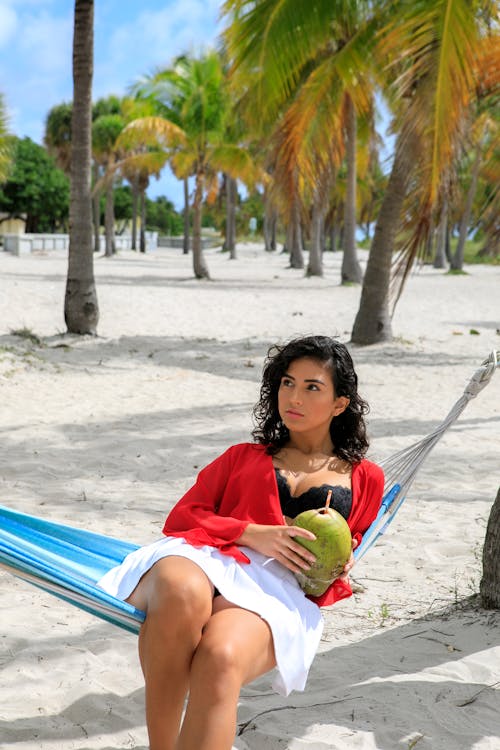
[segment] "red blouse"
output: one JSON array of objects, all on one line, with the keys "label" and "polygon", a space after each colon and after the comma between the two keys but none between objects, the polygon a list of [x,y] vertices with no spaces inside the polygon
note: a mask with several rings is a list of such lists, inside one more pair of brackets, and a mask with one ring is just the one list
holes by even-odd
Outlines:
[{"label": "red blouse", "polygon": [[[260,444],[242,443],[231,447],[199,472],[196,482],[176,504],[167,517],[163,530],[164,535],[183,538],[195,547],[212,546],[243,563],[248,563],[249,559],[238,545],[237,541],[249,523],[272,525],[281,525],[285,523],[281,508],[272,457],[266,453],[266,447]],[[351,479],[352,507],[347,521],[353,536],[359,543],[364,533],[375,518],[381,504],[384,481],[382,469],[375,464],[365,459],[353,466]],[[350,584],[337,579],[320,597],[308,597],[322,607],[352,595]]]}]

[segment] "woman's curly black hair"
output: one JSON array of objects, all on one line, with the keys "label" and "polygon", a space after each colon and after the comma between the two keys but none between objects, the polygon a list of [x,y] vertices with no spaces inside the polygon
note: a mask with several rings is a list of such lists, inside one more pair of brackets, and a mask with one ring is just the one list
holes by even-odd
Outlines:
[{"label": "woman's curly black hair", "polygon": [[366,453],[368,446],[364,416],[369,410],[368,404],[360,397],[357,390],[358,380],[351,357],[345,345],[330,337],[324,336],[308,336],[294,339],[283,345],[276,345],[269,349],[264,365],[259,400],[253,411],[256,426],[252,433],[253,438],[258,442],[267,446],[269,454],[274,455],[285,445],[289,438],[288,430],[281,420],[278,409],[278,392],[282,378],[293,361],[305,357],[314,359],[324,364],[330,370],[336,396],[346,396],[349,400],[349,405],[342,413],[332,419],[330,426],[330,433],[336,455],[352,464],[360,461]]}]

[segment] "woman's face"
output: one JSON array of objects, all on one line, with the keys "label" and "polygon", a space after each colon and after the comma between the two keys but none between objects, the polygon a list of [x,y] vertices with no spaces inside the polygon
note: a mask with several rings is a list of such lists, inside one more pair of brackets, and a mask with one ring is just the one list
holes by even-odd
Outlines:
[{"label": "woman's face", "polygon": [[349,403],[349,398],[336,396],[330,369],[323,362],[307,357],[292,361],[286,373],[282,377],[278,392],[278,408],[281,419],[290,432],[302,432],[328,429],[332,418],[343,412]]}]

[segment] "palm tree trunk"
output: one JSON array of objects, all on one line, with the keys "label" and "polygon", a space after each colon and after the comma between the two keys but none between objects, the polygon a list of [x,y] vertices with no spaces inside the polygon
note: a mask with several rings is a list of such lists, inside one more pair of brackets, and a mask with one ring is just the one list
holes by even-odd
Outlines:
[{"label": "palm tree trunk", "polygon": [[391,173],[376,225],[363,283],[359,310],[356,316],[352,332],[352,343],[367,345],[392,340],[392,329],[389,308],[389,295],[392,257],[397,232],[400,227],[401,215],[410,169],[409,136],[403,140],[401,134],[398,139]]},{"label": "palm tree trunk", "polygon": [[190,238],[190,232],[189,209],[189,192],[188,179],[184,178],[183,182],[184,192],[184,209],[183,213],[184,225],[183,248],[183,254],[189,254]]},{"label": "palm tree trunk", "polygon": [[330,246],[329,250],[336,253],[337,247],[337,238],[338,232],[337,225],[335,221],[333,221],[330,226],[329,230]]},{"label": "palm tree trunk", "polygon": [[132,224],[131,245],[131,249],[135,251],[137,250],[137,231],[139,200],[139,194],[138,181],[137,176],[134,176],[131,183],[132,193]]},{"label": "palm tree trunk", "polygon": [[357,134],[357,118],[355,109],[351,98],[347,94],[346,101],[347,112],[346,149],[347,172],[346,179],[346,196],[344,210],[344,236],[343,257],[341,273],[342,283],[362,283],[362,271],[357,257],[356,238],[356,181],[357,177],[356,160]]},{"label": "palm tree trunk", "polygon": [[338,250],[343,251],[344,247],[344,240],[345,230],[344,223],[342,220],[342,222],[339,229],[338,236]]},{"label": "palm tree trunk", "polygon": [[115,251],[114,224],[114,191],[112,179],[107,183],[106,192],[105,215],[105,256],[109,257],[113,255]]},{"label": "palm tree trunk", "polygon": [[301,220],[300,215],[300,208],[298,196],[295,196],[293,200],[292,213],[290,220],[290,245],[288,248],[290,255],[290,267],[300,269],[304,268],[304,266]]},{"label": "palm tree trunk", "polygon": [[193,268],[196,279],[210,279],[209,272],[204,258],[201,241],[202,198],[203,196],[203,174],[198,173],[196,176],[195,192],[193,204]]},{"label": "palm tree trunk", "polygon": [[267,189],[264,194],[264,212],[263,229],[265,248],[265,252],[271,252],[276,250],[276,229],[277,219],[275,210],[269,198]]},{"label": "palm tree trunk", "polygon": [[323,202],[321,199],[320,190],[315,191],[312,214],[312,227],[311,248],[310,248],[308,265],[306,273],[307,276],[323,276],[322,249],[324,221],[325,212]]},{"label": "palm tree trunk", "polygon": [[460,224],[459,236],[456,249],[451,261],[451,270],[462,270],[463,268],[465,245],[471,217],[474,198],[476,193],[482,154],[481,148],[478,144],[472,170],[471,181],[467,195],[466,202]]},{"label": "palm tree trunk", "polygon": [[[96,191],[92,197],[92,209],[94,233],[94,252],[100,252],[100,191]],[[99,167],[98,163],[94,161],[92,165],[92,171],[93,175],[92,184],[95,185],[99,178]]]},{"label": "palm tree trunk", "polygon": [[236,259],[236,207],[237,185],[236,180],[228,175],[226,175],[226,250],[228,250],[230,254],[230,259]]},{"label": "palm tree trunk", "polygon": [[447,223],[445,241],[445,255],[448,263],[451,263],[451,258],[452,254],[451,249],[451,231],[450,222],[448,221]]},{"label": "palm tree trunk", "polygon": [[491,510],[488,522],[483,550],[483,573],[480,585],[481,602],[483,607],[491,609],[496,609],[500,608],[500,488]]},{"label": "palm tree trunk", "polygon": [[423,253],[422,259],[424,263],[433,260],[433,248],[435,241],[436,228],[433,217],[431,217],[429,223],[428,234],[425,243],[425,247]]},{"label": "palm tree trunk", "polygon": [[73,101],[72,124],[71,179],[69,250],[64,312],[68,332],[82,334],[96,334],[99,315],[93,268],[91,185],[91,125],[93,54],[93,28],[94,6],[93,0],[75,0],[73,50]]},{"label": "palm tree trunk", "polygon": [[494,258],[500,256],[500,230],[496,230],[492,228],[487,230],[483,246],[478,253],[478,257],[485,258]]},{"label": "palm tree trunk", "polygon": [[442,208],[441,215],[436,235],[436,246],[433,267],[437,269],[442,269],[446,268],[446,238],[448,227],[448,203],[445,201]]},{"label": "palm tree trunk", "polygon": [[146,252],[146,188],[142,184],[140,187],[140,239],[139,246],[141,254]]}]

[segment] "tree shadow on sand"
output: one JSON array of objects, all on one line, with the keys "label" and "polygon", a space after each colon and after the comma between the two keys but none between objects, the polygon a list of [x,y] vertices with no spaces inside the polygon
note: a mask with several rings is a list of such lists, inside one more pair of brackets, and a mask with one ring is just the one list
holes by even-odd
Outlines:
[{"label": "tree shadow on sand", "polygon": [[[113,492],[130,492],[135,513],[154,510],[156,501],[161,516],[193,479],[200,468],[231,444],[249,439],[252,426],[251,413],[254,402],[247,399],[252,391],[257,398],[263,358],[269,342],[243,339],[225,342],[213,339],[155,336],[123,336],[119,340],[58,336],[45,339],[42,346],[11,336],[0,337],[0,348],[15,345],[21,352],[35,350],[43,365],[54,369],[53,387],[57,390],[57,367],[93,374],[107,374],[111,383],[126,380],[128,372],[142,366],[147,379],[149,365],[167,371],[176,368],[172,381],[158,383],[158,388],[171,390],[171,407],[131,413],[127,412],[127,400],[115,395],[122,409],[121,416],[102,417],[97,424],[90,413],[88,422],[66,420],[64,410],[52,420],[51,431],[39,445],[31,434],[23,435],[23,425],[7,425],[1,429],[6,476],[26,483],[29,477],[36,477],[36,495],[49,513],[67,503],[83,502],[75,508],[77,514],[116,512],[112,502]],[[175,407],[176,386],[188,373],[215,376],[241,385],[241,400],[233,387],[233,403],[217,403],[216,407],[194,401],[189,406]],[[373,452],[377,452],[377,440],[396,435],[409,444],[435,427],[439,419],[400,419],[385,415],[369,418]],[[409,368],[443,364],[438,356],[424,359],[419,353],[402,351],[395,346],[398,364]],[[465,441],[463,450],[441,448],[441,459],[445,465],[458,470],[467,458],[467,446]],[[380,357],[380,350],[364,349],[354,354],[366,366]],[[480,421],[464,417],[453,429],[465,431]],[[498,424],[500,416],[492,415],[487,421]],[[86,491],[86,484],[93,484],[93,498]],[[447,355],[445,363],[455,365],[463,361],[452,362]],[[491,463],[497,460],[491,445]],[[225,388],[223,379],[216,384],[219,389]],[[389,356],[392,348],[384,348],[384,356]]]},{"label": "tree shadow on sand", "polygon": [[[493,651],[500,641],[500,614],[469,606],[464,612],[457,611],[456,607],[438,615],[424,617],[353,643],[322,652],[316,657],[305,692],[282,698],[265,689],[267,680],[262,679],[247,689],[241,703],[239,717],[239,734],[251,749],[291,747],[295,749],[341,747],[346,750],[363,747],[362,735],[367,733],[372,739],[366,746],[387,749],[413,747],[411,738],[418,738],[418,750],[470,750],[480,738],[498,736],[500,709],[500,672],[488,683],[480,679],[495,673],[486,668],[487,662],[479,653],[491,648],[490,666],[495,657]],[[329,729],[342,741],[341,746],[327,741]]]},{"label": "tree shadow on sand", "polygon": [[[342,750],[367,746],[381,748],[410,748],[417,738],[419,750],[470,750],[480,739],[498,735],[500,708],[499,682],[486,682],[484,678],[493,675],[494,649],[499,643],[499,613],[482,611],[473,599],[438,614],[430,615],[391,629],[384,629],[357,642],[324,650],[316,656],[305,693],[293,693],[285,698],[273,693],[269,674],[243,689],[238,712],[238,747],[245,746],[254,750],[285,748],[335,748],[340,737]],[[56,714],[19,717],[13,721],[0,722],[0,734],[11,747],[36,739],[38,745],[45,748],[64,740],[83,750],[94,747],[92,737],[128,732],[132,743],[144,742],[143,691],[141,687],[126,695],[90,691]],[[100,624],[91,630],[92,636],[103,636],[102,647],[114,648],[114,637],[105,639],[110,626]],[[57,645],[57,636],[37,642],[37,651],[42,657]],[[67,647],[81,647],[81,637],[75,636],[74,643],[68,642]],[[122,747],[111,742],[106,750]],[[135,651],[134,639],[129,639],[131,650]],[[136,750],[146,749],[134,743]],[[93,680],[90,671],[86,680]]]}]

